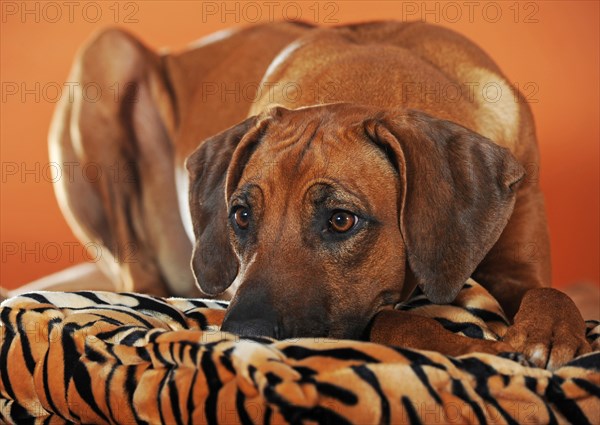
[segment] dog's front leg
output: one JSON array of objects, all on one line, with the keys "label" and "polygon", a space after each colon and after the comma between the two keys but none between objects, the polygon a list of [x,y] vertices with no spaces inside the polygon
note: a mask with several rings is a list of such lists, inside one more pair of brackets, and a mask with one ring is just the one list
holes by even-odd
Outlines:
[{"label": "dog's front leg", "polygon": [[513,347],[505,342],[497,341],[474,339],[455,334],[445,329],[440,323],[433,319],[408,312],[395,310],[383,310],[376,315],[371,324],[369,340],[380,344],[393,345],[415,349],[437,351],[445,355],[456,356],[477,352],[496,354],[516,351]]}]

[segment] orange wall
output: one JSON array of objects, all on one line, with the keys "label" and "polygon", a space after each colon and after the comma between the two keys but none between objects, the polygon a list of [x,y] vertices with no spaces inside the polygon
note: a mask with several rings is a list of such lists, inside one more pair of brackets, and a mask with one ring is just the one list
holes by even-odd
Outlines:
[{"label": "orange wall", "polygon": [[475,2],[471,10],[468,2],[435,3],[413,2],[262,2],[237,3],[180,1],[104,2],[48,2],[1,1],[1,76],[2,86],[0,138],[2,169],[0,224],[2,248],[0,284],[10,288],[82,260],[84,251],[76,242],[56,205],[47,164],[46,134],[55,102],[56,86],[62,86],[77,48],[94,30],[117,23],[138,34],[151,46],[181,48],[189,42],[219,29],[254,22],[260,12],[263,21],[296,16],[299,10],[305,20],[326,24],[391,18],[408,20],[423,18],[450,27],[470,37],[492,55],[512,81],[522,86],[529,83],[533,108],[542,152],[542,185],[546,195],[553,250],[553,269],[556,286],[582,280],[599,281],[599,10],[598,2],[527,2],[516,4],[512,2]]}]

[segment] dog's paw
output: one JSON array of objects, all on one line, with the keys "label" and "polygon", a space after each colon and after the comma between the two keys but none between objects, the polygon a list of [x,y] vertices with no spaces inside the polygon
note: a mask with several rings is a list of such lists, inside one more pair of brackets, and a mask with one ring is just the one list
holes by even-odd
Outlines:
[{"label": "dog's paw", "polygon": [[556,290],[549,288],[540,288],[529,291],[524,297],[519,311],[515,317],[514,323],[508,330],[503,339],[517,351],[523,353],[528,360],[536,366],[551,370],[555,370],[576,357],[591,352],[591,347],[585,336],[585,323],[576,306],[568,296]]},{"label": "dog's paw", "polygon": [[497,355],[501,355],[504,353],[510,353],[508,352],[516,353],[516,350],[509,343],[502,341],[483,340],[475,339],[469,339],[464,341],[462,345],[462,352],[460,352],[460,355],[468,354],[473,353],[483,353]]},{"label": "dog's paw", "polygon": [[534,366],[525,356],[524,354],[517,352],[502,352],[497,355],[500,357],[515,362],[521,365],[521,366],[530,367]]}]

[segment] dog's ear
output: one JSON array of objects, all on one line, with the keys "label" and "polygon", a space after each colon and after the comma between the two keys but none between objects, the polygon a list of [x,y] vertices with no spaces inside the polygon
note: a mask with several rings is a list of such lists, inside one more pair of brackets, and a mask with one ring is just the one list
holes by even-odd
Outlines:
[{"label": "dog's ear", "polygon": [[[197,150],[187,158],[186,163],[190,181],[189,190],[189,204],[195,238],[191,264],[196,280],[202,291],[210,295],[215,295],[223,292],[231,285],[237,274],[238,262],[229,240],[226,183],[229,175],[241,176],[243,168],[259,139],[266,122],[256,117],[251,117],[221,133],[202,142]],[[235,153],[237,159],[235,167],[231,161]]]},{"label": "dog's ear", "polygon": [[455,123],[434,118],[417,111],[398,111],[385,113],[365,122],[367,136],[385,151],[399,174],[401,181],[399,224],[406,247],[408,264],[418,284],[430,300],[436,303],[452,302],[466,281],[498,239],[508,220],[514,206],[517,184],[524,176],[524,170],[508,150],[477,134]]}]

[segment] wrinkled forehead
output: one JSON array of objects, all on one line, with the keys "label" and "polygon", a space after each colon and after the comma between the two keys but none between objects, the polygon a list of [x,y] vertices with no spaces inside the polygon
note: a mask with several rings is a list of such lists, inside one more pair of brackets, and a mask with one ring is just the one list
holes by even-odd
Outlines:
[{"label": "wrinkled forehead", "polygon": [[397,178],[394,169],[384,153],[366,137],[358,122],[343,122],[335,117],[303,116],[299,112],[295,117],[292,113],[285,117],[276,119],[270,124],[250,158],[243,172],[240,184],[257,183],[270,192],[275,193],[282,190],[299,189],[318,179],[333,181],[343,180],[359,193],[368,194],[383,189],[394,190]]},{"label": "wrinkled forehead", "polygon": [[310,172],[330,175],[332,161],[342,166],[347,160],[347,149],[358,149],[356,141],[342,132],[333,132],[316,121],[312,121],[298,126],[286,126],[281,123],[273,123],[265,133],[247,165],[247,174],[249,178],[252,173],[257,173],[263,177],[265,173],[276,173],[293,178],[297,178]]}]

